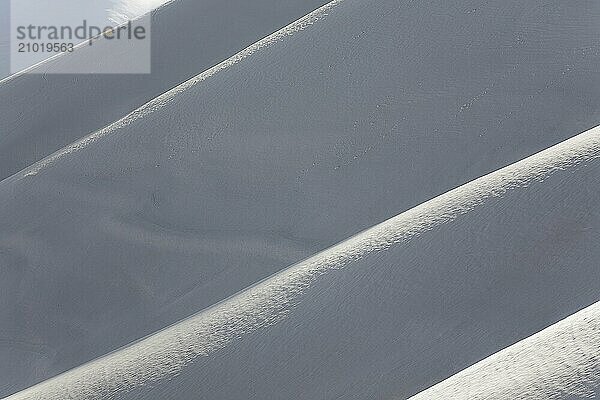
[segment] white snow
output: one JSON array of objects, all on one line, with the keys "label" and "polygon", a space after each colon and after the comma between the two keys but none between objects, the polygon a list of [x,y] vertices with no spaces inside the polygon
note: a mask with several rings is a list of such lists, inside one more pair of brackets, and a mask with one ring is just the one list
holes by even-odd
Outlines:
[{"label": "white snow", "polygon": [[445,400],[520,399],[524,400],[579,399],[592,399],[600,395],[600,303],[596,303],[567,318],[485,359],[442,382],[410,398],[410,400]]},{"label": "white snow", "polygon": [[111,5],[108,10],[110,20],[117,24],[121,24],[141,16],[173,0],[111,0]]},{"label": "white snow", "polygon": [[[206,358],[209,367],[201,369],[203,375],[227,374],[227,369],[221,370],[216,360],[224,356],[219,350],[238,340],[244,347],[244,337],[258,330],[265,330],[288,318],[295,320],[301,330],[304,324],[312,324],[311,319],[298,318],[294,310],[303,297],[315,296],[309,289],[319,281],[327,281],[327,271],[353,267],[352,263],[374,253],[380,253],[392,247],[404,246],[409,242],[480,207],[485,208],[486,199],[506,196],[507,192],[545,183],[540,183],[555,174],[563,175],[580,166],[597,174],[600,166],[596,160],[600,157],[600,127],[579,135],[560,144],[452,190],[371,228],[281,272],[192,317],[87,364],[7,398],[11,400],[32,399],[106,399],[116,395],[123,396],[132,390],[149,388],[171,380],[198,357]],[[590,347],[583,356],[574,354],[570,360],[579,363],[577,368],[594,368],[597,342],[597,321],[590,321],[586,316],[596,308],[591,308],[580,315],[583,324],[591,324],[581,336],[580,350]],[[562,388],[574,390],[580,386],[573,386],[573,375],[567,375],[560,381],[541,389],[543,393],[553,393]],[[170,394],[173,398],[196,398],[195,390],[187,384],[177,386],[178,395]],[[573,322],[573,317],[542,334],[543,340],[556,335]],[[376,330],[362,332],[365,347],[381,339]],[[598,387],[596,368],[583,376]],[[335,291],[344,281],[335,275],[328,290]],[[257,350],[259,356],[268,360],[271,350],[268,346]],[[320,335],[331,335],[332,325],[321,326]],[[531,338],[509,351],[509,355],[523,346],[531,346]],[[359,280],[351,283],[362,291],[370,289]],[[134,394],[133,398],[155,398],[156,394]],[[202,390],[207,391],[210,386],[210,379],[203,378]],[[525,356],[517,369],[528,365],[532,361]],[[310,361],[316,368],[326,360],[317,358]],[[344,322],[331,315],[328,319],[330,324]],[[286,368],[291,375],[296,367],[292,361]],[[512,394],[519,393],[523,386],[515,385]],[[534,336],[533,347],[539,344],[540,336]],[[483,364],[485,368],[498,368],[500,363],[487,367],[489,361]],[[565,344],[578,347],[579,341],[571,341]],[[542,355],[550,362],[560,362],[565,360],[552,361],[550,355]],[[506,351],[490,359],[495,360],[506,355]],[[340,312],[348,305],[339,302]],[[401,319],[399,315],[394,315],[393,319]],[[390,357],[400,356],[391,352]],[[362,275],[370,271],[358,271]],[[403,350],[413,352],[417,348]],[[348,351],[358,351],[352,347]],[[312,312],[319,313],[315,307]]]},{"label": "white snow", "polygon": [[[0,266],[0,398],[44,381],[24,394],[151,399],[349,399],[409,397],[599,300],[600,193],[597,128],[518,163],[513,163],[591,128],[600,122],[600,53],[596,52],[600,2],[524,2],[347,0],[334,2],[282,30],[276,30],[321,5],[323,1],[235,0],[179,0],[153,12],[154,74],[147,76],[22,75],[0,83]],[[83,63],[112,62],[112,57],[96,49],[80,55]],[[109,354],[151,333],[147,339]]]}]

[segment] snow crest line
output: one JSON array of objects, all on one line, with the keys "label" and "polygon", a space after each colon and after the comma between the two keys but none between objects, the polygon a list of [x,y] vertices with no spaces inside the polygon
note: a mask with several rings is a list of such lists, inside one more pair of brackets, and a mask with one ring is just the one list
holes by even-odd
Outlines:
[{"label": "snow crest line", "polygon": [[536,399],[594,398],[600,391],[600,301],[535,334],[492,355],[434,386],[410,398],[409,400],[473,400],[496,399],[515,399],[532,400]]},{"label": "snow crest line", "polygon": [[6,398],[10,400],[62,400],[67,399],[88,400],[112,398],[116,393],[128,391],[143,385],[151,385],[173,377],[196,358],[209,355],[239,337],[276,323],[284,318],[301,299],[303,293],[322,275],[332,270],[344,268],[348,264],[369,254],[409,240],[440,225],[451,221],[481,205],[489,198],[500,197],[509,190],[524,187],[536,181],[540,181],[558,171],[584,164],[600,157],[600,127],[596,127],[550,148],[456,188],[366,230],[328,249],[289,267],[211,307],[134,343]]},{"label": "snow crest line", "polygon": [[179,94],[186,91],[221,71],[226,69],[240,62],[263,48],[268,47],[288,36],[303,30],[326,17],[329,11],[345,0],[333,0],[299,19],[249,46],[227,59],[160,95],[113,123],[80,139],[7,178],[0,183],[22,179],[22,178],[35,175],[64,156],[82,149],[99,140],[103,137],[113,133],[137,120],[162,108],[169,103]]}]

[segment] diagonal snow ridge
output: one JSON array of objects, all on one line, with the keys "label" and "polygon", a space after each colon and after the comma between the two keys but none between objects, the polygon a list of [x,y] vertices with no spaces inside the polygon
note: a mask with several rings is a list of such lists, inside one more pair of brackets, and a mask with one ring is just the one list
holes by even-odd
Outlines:
[{"label": "diagonal snow ridge", "polygon": [[111,0],[111,5],[107,11],[111,21],[117,24],[122,24],[139,17],[153,10],[172,2],[172,0]]},{"label": "diagonal snow ridge", "polygon": [[286,37],[294,34],[325,18],[332,9],[345,0],[333,0],[328,3],[247,47],[229,58],[162,94],[111,124],[76,141],[0,182],[6,182],[20,179],[27,176],[33,176],[62,157],[86,147],[107,135],[111,134],[143,117],[160,109],[175,99],[177,95],[190,89],[199,83],[224,70],[240,62],[263,48],[270,46]]},{"label": "diagonal snow ridge", "polygon": [[492,355],[434,386],[410,398],[410,400],[429,400],[442,399],[446,400],[521,399],[525,400],[542,399],[581,399],[594,398],[600,391],[600,301],[535,334]]},{"label": "diagonal snow ridge", "polygon": [[582,166],[600,157],[600,130],[599,126],[513,164],[481,177],[432,199],[347,239],[252,286],[223,301],[169,327],[109,354],[8,397],[10,400],[33,399],[57,400],[61,399],[105,399],[144,385],[150,385],[175,376],[196,358],[206,356],[225,346],[231,341],[282,320],[301,299],[304,292],[323,275],[335,269],[340,269],[370,253],[386,249],[395,244],[406,242],[435,227],[452,221],[485,203],[486,199],[500,197],[508,191],[527,186],[536,181],[541,181],[553,173],[572,167]]}]

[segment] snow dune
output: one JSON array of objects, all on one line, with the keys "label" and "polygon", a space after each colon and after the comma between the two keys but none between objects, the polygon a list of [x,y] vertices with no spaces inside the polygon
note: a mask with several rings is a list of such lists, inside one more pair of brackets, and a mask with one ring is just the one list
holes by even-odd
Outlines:
[{"label": "snow dune", "polygon": [[[1,83],[2,113],[1,162],[7,177],[0,184],[0,360],[0,398],[62,373],[209,307],[271,275],[389,217],[410,209],[407,217],[426,210],[414,206],[593,127],[600,119],[599,54],[597,50],[600,3],[442,1],[402,2],[345,0],[331,3],[151,101],[124,118],[85,136],[150,98],[165,82],[149,77],[25,77]],[[437,214],[431,230],[410,241],[364,255],[335,274],[320,275],[278,324],[249,333],[190,363],[185,352],[179,376],[170,383],[153,369],[158,387],[135,387],[131,394],[162,398],[203,395],[207,398],[312,398],[409,396],[598,300],[597,233],[598,176],[593,145],[577,165],[571,166],[572,152],[547,162],[561,168],[539,184],[536,171],[522,178],[531,185],[490,198],[450,224],[437,225],[447,214]],[[220,60],[260,36],[255,30],[275,15],[262,9],[242,10],[265,2],[182,2],[163,7],[155,15],[159,41],[169,50],[160,61],[170,86]],[[252,19],[236,26],[253,33],[229,42],[227,18],[236,10]],[[182,57],[170,44],[173,37],[214,46],[214,53],[188,49]],[[31,142],[37,154],[28,162],[60,150],[16,174]],[[215,42],[198,33],[204,26],[218,28]],[[98,393],[131,386],[107,380]],[[210,53],[215,61],[200,66],[193,61]],[[36,111],[56,105],[56,119]],[[114,97],[137,101],[111,107]],[[132,371],[132,384],[147,381]],[[276,2],[274,10],[291,6],[292,2]],[[181,23],[207,15],[202,23]],[[583,135],[596,144],[596,133]]]},{"label": "snow dune", "polygon": [[[0,179],[3,179],[76,140],[115,121],[155,97],[197,74],[211,67],[257,41],[324,4],[326,0],[255,0],[251,1],[191,0],[179,0],[152,11],[151,74],[144,75],[134,74],[89,75],[83,74],[52,74],[53,71],[64,71],[63,63],[82,65],[81,70],[94,71],[96,65],[113,62],[124,55],[111,55],[101,41],[90,47],[84,47],[67,57],[58,57],[37,66],[27,74],[18,74],[0,81],[0,126],[2,130],[0,137]],[[112,12],[112,18],[116,21],[135,16],[165,2],[161,0],[116,0]]]},{"label": "snow dune", "polygon": [[[496,135],[498,130],[530,132],[536,127],[529,124],[516,128],[510,121],[525,108],[551,117],[541,119],[545,129],[551,128],[554,133],[547,133],[545,147],[570,137],[563,132],[577,132],[590,127],[598,120],[597,97],[597,74],[598,53],[596,49],[598,5],[587,2],[566,7],[558,1],[541,4],[523,4],[512,0],[496,7],[479,0],[455,0],[445,3],[433,1],[421,4],[410,1],[374,3],[366,15],[373,14],[388,26],[392,23],[386,15],[398,15],[393,33],[374,28],[377,21],[353,18],[354,27],[339,26],[338,33],[313,38],[329,45],[322,56],[329,61],[313,73],[328,75],[355,56],[352,41],[369,42],[375,47],[386,45],[396,57],[397,74],[387,75],[388,79],[398,78],[396,89],[403,89],[405,102],[397,111],[406,116],[404,124],[414,131],[424,129],[419,119],[429,113],[428,96],[436,94],[440,97],[438,122],[427,129],[432,140],[448,127],[453,135],[462,133],[464,119],[473,118],[470,113],[481,113],[472,129],[482,137]],[[0,108],[0,179],[5,178],[89,133],[104,127],[153,98],[323,4],[324,0],[189,1],[180,0],[152,12],[152,75],[51,75],[66,60],[61,58],[37,67],[34,75],[14,76],[0,82],[0,99],[7,99]],[[369,89],[381,95],[379,112],[391,110],[382,107],[387,97],[401,95],[392,85],[381,87],[381,83],[360,75],[346,75],[346,96]],[[68,58],[68,63],[82,63],[91,67],[115,59],[99,45]],[[118,0],[116,9],[133,16],[156,1]],[[296,46],[294,52],[270,61],[278,65],[286,58],[293,62],[305,50]],[[332,58],[327,55],[336,42],[330,38],[340,35],[343,45]],[[377,73],[380,55],[373,49],[370,71]],[[522,156],[544,147],[523,149]],[[357,9],[368,5],[350,4]]]},{"label": "snow dune", "polygon": [[[503,342],[520,340],[570,309],[596,298],[600,277],[595,263],[600,252],[589,245],[597,241],[600,216],[585,206],[597,203],[600,190],[600,127],[450,191],[356,235],[281,272],[192,317],[119,350],[6,399],[96,399],[209,398],[213,399],[280,398],[358,398],[406,396],[430,379],[440,379],[466,361],[479,358]],[[571,361],[579,361],[593,387],[600,385],[593,371],[598,344],[584,331],[579,349],[587,349],[584,356],[574,355]],[[560,341],[563,329],[573,318],[543,332],[546,337]],[[540,390],[544,393],[553,393],[563,386],[557,381]],[[565,376],[564,389],[574,389],[572,376]],[[483,236],[485,240],[466,251],[466,244]],[[486,216],[503,213],[503,219],[488,218],[494,226],[486,226]],[[595,323],[585,318],[595,307],[579,314],[585,324]],[[517,244],[521,235],[529,239],[525,248]],[[596,325],[587,326],[590,335],[598,335]],[[530,338],[512,349],[532,343]],[[549,226],[558,223],[562,226],[553,231]],[[519,362],[527,363],[526,353]],[[525,214],[539,218],[524,219]]]},{"label": "snow dune", "polygon": [[507,348],[466,369],[439,384],[416,395],[410,400],[463,399],[473,400],[486,399],[570,399],[570,400],[595,398],[600,395],[600,311],[600,302],[595,304],[547,328],[542,331]]}]

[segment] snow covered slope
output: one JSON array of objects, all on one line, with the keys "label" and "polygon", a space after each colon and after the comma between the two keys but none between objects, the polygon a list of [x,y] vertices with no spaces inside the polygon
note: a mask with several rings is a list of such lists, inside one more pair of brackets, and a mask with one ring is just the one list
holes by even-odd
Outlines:
[{"label": "snow covered slope", "polygon": [[446,400],[521,399],[525,400],[540,399],[567,399],[572,400],[597,398],[600,394],[600,307],[600,302],[595,304],[524,340],[499,352],[472,366],[439,384],[414,396],[410,400]]},{"label": "snow covered slope", "polygon": [[[600,127],[446,193],[371,228],[285,270],[188,319],[108,355],[8,398],[12,400],[39,399],[51,400],[66,399],[263,399],[267,398],[330,399],[404,398],[535,332],[598,299],[600,276],[597,265],[600,216],[595,206],[600,199]],[[597,325],[589,326],[579,342],[587,357],[571,353],[570,361],[578,361],[591,388],[600,385],[600,378],[586,368],[595,368]],[[552,382],[539,390],[551,394],[561,382]],[[521,395],[518,384],[511,393]]]},{"label": "snow covered slope", "polygon": [[[595,125],[600,118],[599,56],[597,42],[600,3],[442,1],[402,2],[348,0],[335,2],[149,103],[127,117],[0,182],[0,360],[0,395],[7,395],[90,360],[210,306],[248,286],[351,235],[473,179],[511,163]],[[343,330],[355,338],[376,317],[399,332],[415,332],[429,346],[435,327],[490,331],[452,364],[442,351],[441,365],[423,365],[401,383],[380,387],[393,393],[413,394],[594,301],[598,285],[597,268],[592,268],[593,252],[597,175],[585,169],[539,190],[519,192],[498,205],[469,215],[457,231],[438,231],[418,246],[377,253],[356,274],[383,264],[369,282],[348,274],[340,296],[355,286],[366,305],[382,304],[382,314],[349,298],[351,310],[366,308],[369,318],[355,323],[350,316],[322,337],[322,344],[311,348],[305,336],[297,357],[317,357],[322,349],[345,356],[344,348],[326,346]],[[399,306],[417,308],[424,295],[450,281],[466,296],[501,288],[496,303],[474,310],[467,320],[459,318],[464,297],[435,297],[430,318],[424,311],[406,324],[393,316]],[[308,331],[319,338],[328,323],[307,316],[332,317],[326,310],[341,308],[340,298],[316,298],[304,309]],[[236,378],[242,387],[249,372],[241,366],[273,359],[272,369],[286,364],[277,353],[267,353],[264,358],[246,360],[218,379]],[[328,371],[331,394],[340,393],[345,370],[336,364]],[[300,389],[304,380],[280,371],[271,371],[286,390]],[[389,309],[375,297],[385,288],[393,294],[397,285],[405,295]],[[313,379],[307,397],[323,387],[307,359],[299,376]],[[503,328],[498,321],[529,296],[532,303]],[[291,345],[274,331],[256,344],[263,347]],[[517,279],[514,299],[503,299],[504,285]],[[445,319],[444,308],[455,306],[459,325]],[[387,368],[375,361],[381,354],[374,350],[372,357],[375,375]],[[245,387],[246,394],[269,392],[268,382],[259,388]],[[365,391],[378,390],[364,374]],[[391,280],[390,270],[408,273]],[[41,134],[49,119],[31,131]],[[317,292],[326,297],[327,279]],[[359,358],[368,356],[370,347],[362,348]],[[518,208],[520,192],[528,200]],[[486,274],[471,275],[484,265]],[[18,102],[19,95],[0,96]],[[419,265],[432,266],[427,275]],[[233,357],[217,362],[235,364]]]},{"label": "snow covered slope", "polygon": [[[497,135],[499,131],[528,132],[551,129],[545,140],[546,145],[553,144],[598,122],[598,46],[598,2],[585,1],[567,5],[557,0],[540,3],[510,1],[495,4],[480,0],[425,1],[421,2],[403,0],[349,5],[344,7],[369,8],[363,19],[357,14],[319,36],[315,34],[313,41],[269,61],[281,67],[292,67],[297,59],[308,56],[300,65],[311,62],[314,68],[302,73],[311,75],[315,85],[319,82],[324,96],[368,95],[369,117],[347,121],[349,129],[368,129],[379,113],[396,112],[400,114],[399,126],[388,126],[428,135],[427,141],[439,141],[438,136],[463,134],[465,126],[482,137]],[[212,66],[259,39],[323,4],[326,0],[267,0],[237,1],[205,0],[199,1],[180,0],[154,12],[152,23],[152,74],[100,76],[86,75],[31,75],[16,77],[0,83],[0,180],[90,132],[102,127],[188,78]],[[114,58],[97,47],[81,52],[82,61],[92,65]],[[512,143],[523,156],[536,149],[525,137]],[[514,124],[515,117],[529,113],[543,123]],[[395,70],[385,69],[390,75],[376,79],[368,76],[382,72],[380,62],[394,62]],[[371,59],[360,60],[365,54],[357,48],[372,44]],[[340,68],[340,63],[361,68],[362,72],[344,76],[351,68]],[[37,68],[38,73],[58,68],[53,62]],[[395,105],[386,102],[402,95],[403,101]],[[506,145],[494,140],[492,148]],[[321,55],[309,46],[316,43]],[[346,113],[353,110],[348,103]]]},{"label": "snow covered slope", "polygon": [[[103,127],[178,84],[227,58],[251,44],[324,4],[327,0],[255,0],[249,1],[227,0],[178,0],[153,12],[152,19],[152,73],[148,75],[118,74],[111,75],[61,74],[57,75],[50,72],[65,70],[60,66],[65,62],[90,66],[80,70],[93,70],[93,66],[101,63],[112,62],[122,56],[108,53],[100,41],[92,47],[84,47],[65,59],[59,58],[36,67],[33,75],[14,76],[0,82],[0,179],[3,179],[91,132]],[[114,16],[117,21],[125,15],[135,15],[149,5],[145,1],[121,1],[115,3]]]}]

